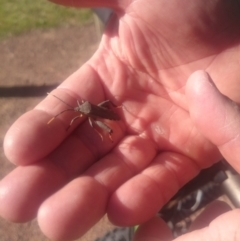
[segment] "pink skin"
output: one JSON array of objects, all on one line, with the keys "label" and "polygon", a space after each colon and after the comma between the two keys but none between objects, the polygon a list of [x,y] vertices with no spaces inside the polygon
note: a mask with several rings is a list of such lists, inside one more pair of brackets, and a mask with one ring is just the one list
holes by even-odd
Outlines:
[{"label": "pink skin", "polygon": [[[96,104],[106,99],[111,99],[116,105],[123,104],[123,109],[118,111],[123,121],[107,122],[113,129],[113,144],[105,137],[103,143],[100,138],[84,119],[75,122],[68,133],[65,129],[75,114],[66,113],[58,117],[50,124],[46,124],[51,118],[66,107],[63,103],[51,96],[47,96],[35,109],[25,114],[15,122],[6,135],[4,145],[5,153],[9,160],[19,166],[0,182],[0,215],[10,221],[23,222],[37,216],[42,231],[52,240],[67,240],[74,239],[82,235],[106,213],[112,222],[119,225],[131,225],[147,222],[178,189],[196,175],[203,168],[210,166],[223,156],[239,171],[239,137],[240,123],[239,110],[236,103],[240,103],[240,22],[238,1],[167,0],[151,0],[125,1],[54,0],[55,2],[79,6],[103,6],[109,4],[116,10],[106,30],[98,50],[90,60],[60,85],[53,93],[75,107],[77,99],[86,99]],[[209,75],[202,71],[191,74],[198,69],[205,69]]]}]

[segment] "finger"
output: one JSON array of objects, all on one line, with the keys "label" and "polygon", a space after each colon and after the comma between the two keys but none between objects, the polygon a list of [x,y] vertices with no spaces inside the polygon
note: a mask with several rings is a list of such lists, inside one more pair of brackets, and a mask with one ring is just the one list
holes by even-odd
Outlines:
[{"label": "finger", "polygon": [[[9,160],[17,165],[26,165],[37,161],[43,158],[53,151],[74,129],[77,125],[83,121],[83,118],[73,125],[71,129],[67,132],[66,129],[70,122],[73,116],[73,113],[67,113],[60,116],[51,123],[47,124],[50,119],[61,111],[66,109],[66,105],[52,96],[49,96],[44,100],[33,110],[20,117],[12,126],[6,134],[4,142],[4,150],[6,155]],[[76,106],[76,100],[83,98],[93,102],[94,103],[98,103],[104,100],[104,95],[100,81],[98,77],[90,67],[86,66],[83,67],[77,72],[68,78],[56,91],[56,93],[72,106]]]},{"label": "finger", "polygon": [[16,222],[25,222],[30,220],[36,217],[37,211],[38,208],[43,201],[45,199],[51,194],[55,191],[59,189],[65,183],[67,178],[64,172],[52,164],[46,161],[44,161],[39,164],[34,165],[25,167],[18,167],[7,176],[1,180],[0,185],[0,215],[4,218],[11,221]]},{"label": "finger", "polygon": [[[100,152],[104,152],[108,146],[114,147],[113,143],[106,139],[107,144],[103,145],[102,141],[98,139],[99,151],[95,148],[94,150],[86,147],[82,142],[79,133],[79,135],[71,135],[44,161],[38,162],[34,164],[23,167],[18,167],[1,181],[0,186],[0,215],[9,220],[17,222],[21,222],[28,221],[35,217],[37,210],[44,199],[45,199],[70,180],[77,176],[89,167],[96,159],[96,154],[100,155]],[[89,145],[94,144],[92,141]],[[96,147],[98,145],[92,145]],[[19,200],[16,203],[15,200]]]},{"label": "finger", "polygon": [[191,117],[195,123],[197,127],[202,133],[206,137],[213,143],[217,146],[222,154],[230,163],[233,166],[240,172],[239,158],[240,154],[239,144],[240,146],[240,110],[239,106],[230,99],[219,92],[217,88],[214,84],[210,77],[207,73],[202,71],[198,71],[193,74],[189,79],[187,83],[186,89],[186,93],[189,105],[189,110]]},{"label": "finger", "polygon": [[145,168],[149,164],[156,154],[156,150],[153,148],[152,143],[148,140],[143,139],[139,137],[129,137],[125,139],[110,153],[93,165],[81,176],[75,179],[60,190],[50,197],[41,205],[38,216],[38,221],[43,232],[51,239],[71,239],[76,238],[82,235],[100,219],[106,211],[108,200],[111,193],[127,180]]},{"label": "finger", "polygon": [[50,116],[43,112],[37,110],[33,110],[26,113],[17,120],[10,128],[6,134],[4,140],[4,151],[7,158],[13,163],[17,165],[23,165],[30,164],[38,160],[43,158],[53,150],[61,141],[66,135],[63,129],[58,131],[56,130],[56,126],[51,127],[53,128],[49,132],[49,128],[46,124]]},{"label": "finger", "polygon": [[240,213],[240,209],[235,209],[237,210],[230,211],[218,217],[210,223],[208,227],[198,230],[193,231],[187,234],[181,236],[176,239],[173,240],[176,241],[193,241],[191,240],[198,241],[213,241],[226,240],[231,241],[240,240],[240,229],[239,231],[240,219],[239,217]]},{"label": "finger", "polygon": [[[37,162],[37,164],[26,167],[24,174],[21,168],[17,168],[14,172],[1,181],[0,193],[2,189],[2,215],[7,219],[19,221],[25,221],[32,218],[35,214],[41,202],[63,185],[70,179],[72,179],[88,168],[94,161],[114,147],[117,143],[117,138],[115,139],[113,144],[110,140],[102,141],[96,133],[90,133],[95,131],[90,127],[89,123],[85,122],[72,134],[67,137],[64,133],[65,140],[60,139],[61,144],[44,160],[49,161],[49,165],[55,167],[48,169],[44,167],[44,161],[40,162]],[[19,160],[20,164],[29,164],[29,160],[31,160],[31,155],[35,154],[33,149],[28,146],[33,146],[37,145],[32,143],[27,143],[28,147],[26,150],[25,143],[19,141],[22,146],[18,148],[23,149],[28,153],[24,153]],[[55,186],[47,185],[46,181],[49,177],[53,177],[64,174],[65,179],[63,180],[56,178]],[[55,128],[57,129],[56,134],[50,133],[56,138],[60,138],[57,133],[64,129],[65,133],[65,123],[63,123],[59,120]],[[48,143],[48,139],[42,138],[43,133],[40,130],[40,133],[36,132],[36,139],[33,139],[32,142],[37,141],[41,139],[44,148],[45,142]],[[122,135],[121,129],[117,129],[115,124],[113,138]],[[72,78],[69,79],[62,86],[71,88]],[[38,167],[41,171],[38,175],[33,171],[34,167]],[[49,107],[42,102],[38,107],[40,109]],[[29,215],[19,211],[29,209]],[[91,93],[91,88],[86,88],[90,90],[85,91],[85,95]],[[14,203],[9,201],[21,199],[21,202]],[[17,180],[25,185],[19,185],[18,182],[14,182],[11,180]],[[34,194],[35,200],[29,197]],[[8,203],[13,203],[14,207],[8,205]],[[44,126],[47,126],[47,121],[45,121]],[[57,145],[59,141],[54,140]],[[21,160],[25,156],[26,160]],[[93,98],[97,98],[96,94]],[[25,128],[29,128],[27,124]],[[22,155],[19,151],[18,155]],[[28,181],[32,178],[32,182]],[[63,117],[63,122],[66,122]],[[41,149],[40,145],[37,147]],[[43,153],[45,151],[42,147]],[[25,195],[21,196],[23,192]],[[78,80],[76,84],[78,86]]]},{"label": "finger", "polygon": [[139,226],[134,236],[133,241],[147,241],[145,240],[152,241],[169,241],[173,239],[171,231],[167,225],[162,219],[158,217],[155,217],[153,218],[147,222]]},{"label": "finger", "polygon": [[75,179],[58,192],[45,201],[39,210],[38,215],[38,222],[43,233],[52,240],[74,240],[81,236],[101,218],[104,214],[108,196],[108,194],[105,188],[93,178],[85,176]]},{"label": "finger", "polygon": [[[0,210],[0,214],[6,219],[19,222],[22,222],[30,220],[35,217],[37,210],[44,199],[45,199],[69,181],[79,175],[91,165],[97,158],[93,155],[93,149],[87,148],[82,142],[79,134],[78,136],[72,135],[65,140],[56,150],[43,161],[24,167],[18,167],[1,181],[0,186],[1,199]],[[113,143],[107,140],[107,144],[103,145],[102,141],[98,139],[98,145],[102,152],[106,150],[107,145],[113,147]],[[102,169],[105,162],[102,162],[100,169]],[[152,156],[146,160],[149,162],[153,157]],[[89,146],[95,143],[90,142],[89,142]],[[126,176],[125,179],[121,179],[122,181],[126,181]],[[21,200],[15,203],[14,200]],[[113,182],[109,181],[109,186]],[[95,155],[97,151],[95,147]],[[141,153],[142,157],[145,153]],[[52,177],[54,181],[50,181]],[[12,206],[8,204],[12,202]],[[26,208],[29,212],[25,212]],[[100,149],[98,153],[100,156]]]},{"label": "finger", "polygon": [[182,186],[196,175],[199,171],[199,169],[193,161],[185,156],[175,153],[160,153],[149,166],[140,173],[122,185],[114,192],[109,201],[107,212],[110,220],[115,224],[121,226],[131,226],[145,222],[154,216],[161,208]]},{"label": "finger", "polygon": [[190,231],[203,228],[207,226],[216,218],[224,213],[225,213],[231,210],[231,207],[226,203],[222,201],[216,200],[208,205],[198,217],[197,215],[197,217],[191,225],[188,231]]}]

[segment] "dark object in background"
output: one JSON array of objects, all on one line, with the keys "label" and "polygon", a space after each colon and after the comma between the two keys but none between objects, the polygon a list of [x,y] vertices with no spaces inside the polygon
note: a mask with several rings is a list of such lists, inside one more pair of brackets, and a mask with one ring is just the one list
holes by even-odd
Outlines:
[{"label": "dark object in background", "polygon": [[59,84],[55,84],[51,85],[45,85],[39,86],[35,85],[23,86],[2,87],[0,85],[0,97],[31,97],[46,96],[46,93],[51,91],[56,88]]},{"label": "dark object in background", "polygon": [[192,222],[191,216],[199,210],[204,207],[211,202],[224,195],[228,197],[234,207],[240,207],[240,176],[224,159],[209,168],[201,171],[196,177],[179,190],[177,194],[160,210],[159,215],[162,218],[168,223],[175,237],[176,237],[186,232]]}]

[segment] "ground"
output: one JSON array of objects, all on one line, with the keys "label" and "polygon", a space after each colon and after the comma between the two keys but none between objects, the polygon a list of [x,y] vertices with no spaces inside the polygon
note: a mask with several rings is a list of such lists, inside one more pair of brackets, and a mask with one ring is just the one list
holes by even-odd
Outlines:
[{"label": "ground", "polygon": [[[15,167],[5,158],[3,151],[3,140],[7,130],[18,117],[35,106],[40,101],[45,97],[47,90],[56,86],[77,69],[93,54],[97,47],[99,42],[99,31],[94,23],[82,27],[76,26],[69,26],[61,27],[49,30],[36,30],[16,36],[0,41],[0,114],[1,118],[0,127],[0,180]],[[12,224],[0,218],[0,241],[50,241],[41,232],[38,227],[36,220],[25,224]],[[107,230],[111,230],[113,227],[105,217],[91,230],[82,238],[78,240],[85,241],[92,241],[104,234]]]}]

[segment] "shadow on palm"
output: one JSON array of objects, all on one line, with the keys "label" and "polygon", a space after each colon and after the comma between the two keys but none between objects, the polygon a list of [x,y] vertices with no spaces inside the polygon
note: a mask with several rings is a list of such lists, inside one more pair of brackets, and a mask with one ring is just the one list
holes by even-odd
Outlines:
[{"label": "shadow on palm", "polygon": [[[93,68],[97,67],[98,74],[103,83],[103,88],[106,96],[117,99],[123,106],[123,118],[126,125],[126,134],[139,136],[151,140],[154,147],[159,151],[171,151],[180,153],[197,161],[200,166],[207,165],[199,162],[211,157],[213,162],[220,157],[215,147],[200,134],[190,119],[188,112],[188,105],[185,95],[185,85],[190,74],[199,69],[205,69],[216,79],[216,83],[225,94],[233,98],[238,94],[228,87],[225,81],[226,77],[232,81],[232,85],[237,85],[236,75],[240,72],[233,69],[222,70],[220,75],[219,68],[231,57],[233,61],[237,56],[228,54],[239,41],[239,18],[237,12],[232,3],[203,4],[199,1],[182,2],[178,9],[172,9],[172,3],[163,4],[159,1],[146,8],[146,1],[138,1],[130,4],[126,15],[120,14],[120,20],[113,15],[107,28],[97,55],[90,62]],[[228,17],[227,9],[233,13]],[[235,101],[240,102],[236,97]],[[109,73],[102,72],[107,70]]]}]

